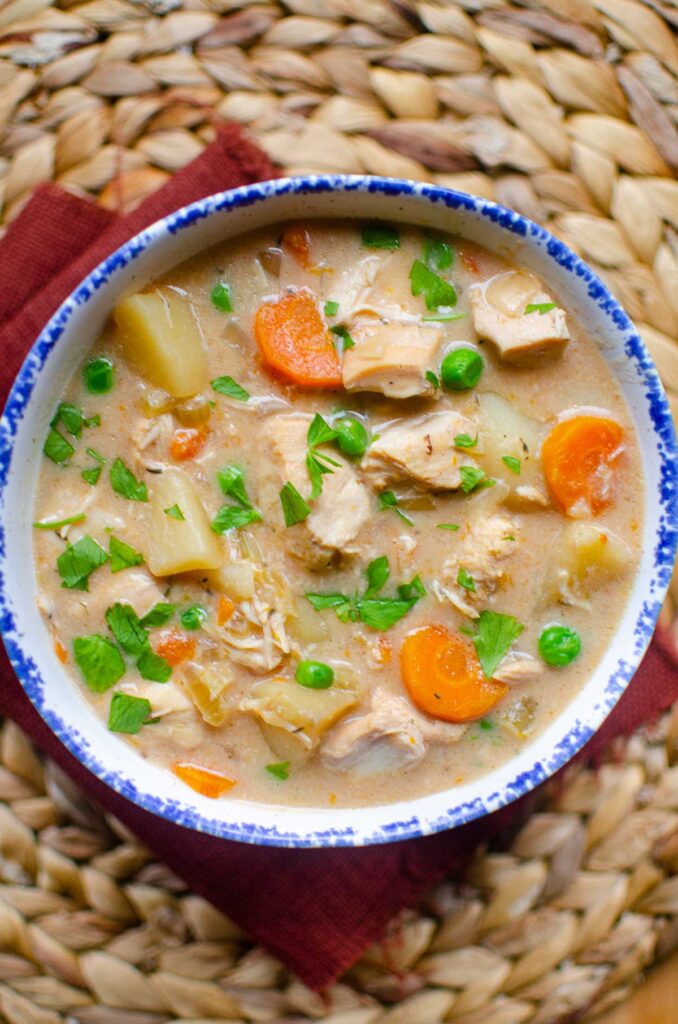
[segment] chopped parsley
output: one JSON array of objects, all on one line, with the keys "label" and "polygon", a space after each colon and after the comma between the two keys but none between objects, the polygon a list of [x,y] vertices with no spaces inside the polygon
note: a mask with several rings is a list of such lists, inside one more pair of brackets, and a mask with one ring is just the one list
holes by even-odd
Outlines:
[{"label": "chopped parsley", "polygon": [[423,295],[428,310],[436,310],[440,307],[450,307],[455,305],[457,301],[457,295],[453,285],[440,277],[427,267],[422,261],[417,259],[413,262],[409,276],[411,284],[411,291],[414,296]]},{"label": "chopped parsley", "polygon": [[176,605],[169,603],[159,602],[144,616],[140,620],[140,624],[145,628],[151,628],[165,625],[172,617],[176,610]]},{"label": "chopped parsley", "polygon": [[425,379],[429,381],[435,389],[440,389],[441,385],[439,377],[432,371],[428,370],[425,374]]},{"label": "chopped parsley", "polygon": [[318,450],[319,446],[335,440],[338,432],[328,424],[321,415],[316,413],[308,429],[307,436],[308,450],[306,456],[306,465],[311,485],[310,501],[317,499],[322,492],[323,484],[322,476],[331,473],[341,465],[325,453]]},{"label": "chopped parsley", "polygon": [[84,418],[82,410],[78,407],[71,403],[61,403],[57,408],[57,410],[50,424],[51,427],[56,428],[60,422],[71,436],[79,439],[81,437]]},{"label": "chopped parsley", "polygon": [[131,605],[118,602],[107,609],[105,616],[106,622],[114,637],[122,649],[128,654],[134,657],[141,655],[148,647],[148,632],[141,624],[140,620]]},{"label": "chopped parsley", "polygon": [[402,519],[410,525],[414,525],[413,521],[403,510],[399,508],[399,500],[395,493],[390,490],[386,490],[377,495],[377,499],[380,510],[384,511],[392,509]]},{"label": "chopped parsley", "polygon": [[426,236],[424,242],[424,260],[427,266],[432,270],[443,270],[452,266],[454,256],[452,248],[447,242],[430,236]]},{"label": "chopped parsley", "polygon": [[185,521],[185,517],[178,504],[175,504],[163,510],[168,517],[178,521]]},{"label": "chopped parsley", "polygon": [[111,563],[111,572],[115,573],[130,567],[136,566],[144,563],[144,558],[143,554],[112,535],[109,539],[109,551]]},{"label": "chopped parsley", "polygon": [[142,678],[151,681],[161,683],[166,683],[172,675],[172,667],[166,659],[157,654],[148,647],[141,654],[137,659],[136,666]]},{"label": "chopped parsley", "polygon": [[94,692],[101,693],[113,686],[125,673],[125,663],[117,647],[108,639],[98,634],[76,637],[73,642],[74,658],[82,674],[87,687]]},{"label": "chopped parsley", "polygon": [[288,780],[289,774],[290,761],[271,764],[265,766],[265,770],[276,779],[283,781]]},{"label": "chopped parsley", "polygon": [[470,592],[476,592],[476,586],[473,577],[462,567],[460,566],[457,577],[457,584]]},{"label": "chopped parsley", "polygon": [[317,611],[333,608],[341,622],[359,621],[376,630],[387,630],[402,618],[427,592],[419,576],[415,576],[411,582],[401,584],[397,589],[395,597],[377,596],[391,575],[387,557],[381,556],[369,564],[366,570],[367,586],[363,594],[351,597],[337,593],[306,593],[306,598]]},{"label": "chopped parsley", "polygon": [[212,289],[210,294],[210,298],[213,305],[218,311],[229,313],[233,310],[231,294],[229,285],[223,281],[219,281]]},{"label": "chopped parsley", "polygon": [[460,434],[455,436],[454,441],[455,447],[466,448],[472,448],[476,446],[478,441],[478,436],[474,439],[467,434]]},{"label": "chopped parsley", "polygon": [[207,618],[207,612],[205,608],[199,605],[193,605],[181,613],[180,620],[183,627],[188,630],[197,630],[201,626],[203,621]]},{"label": "chopped parsley", "polygon": [[231,529],[238,529],[256,522],[260,522],[262,519],[261,513],[257,510],[252,508],[244,508],[234,505],[223,505],[214,518],[211,523],[211,528],[215,533],[220,535]]},{"label": "chopped parsley", "polygon": [[89,587],[88,580],[93,571],[108,561],[109,555],[91,536],[87,535],[74,544],[69,546],[59,556],[57,560],[57,568],[62,580],[62,588],[87,591]]},{"label": "chopped parsley", "polygon": [[62,464],[70,460],[75,451],[74,446],[55,429],[51,427],[43,446],[43,453],[52,461],[57,464]]},{"label": "chopped parsley", "polygon": [[250,397],[249,393],[230,376],[226,375],[211,380],[211,385],[214,391],[227,397],[241,401],[246,402]]},{"label": "chopped parsley", "polygon": [[525,308],[524,313],[527,314],[538,312],[540,315],[544,315],[557,306],[557,303],[553,302],[549,302],[545,303],[534,303],[528,304]]},{"label": "chopped parsley", "polygon": [[85,386],[90,393],[99,394],[106,393],[112,389],[114,381],[114,370],[112,361],[104,356],[90,359],[83,369],[83,378]]},{"label": "chopped parsley", "polygon": [[114,460],[109,472],[109,477],[113,490],[121,496],[127,499],[142,502],[148,502],[148,497],[146,485],[143,481],[138,481],[120,457]]},{"label": "chopped parsley", "polygon": [[102,468],[106,460],[95,450],[89,447],[85,449],[86,453],[98,463],[97,466],[83,470],[81,474],[82,479],[93,487],[97,484],[101,474]]},{"label": "chopped parsley", "polygon": [[279,495],[283,511],[286,526],[290,527],[305,520],[311,514],[311,507],[304,499],[290,481],[287,481],[279,492]]},{"label": "chopped parsley", "polygon": [[461,489],[466,493],[470,493],[476,489],[480,489],[494,485],[495,481],[487,477],[484,471],[477,467],[465,465],[460,467],[461,485]]},{"label": "chopped parsley", "polygon": [[118,692],[113,695],[109,711],[108,730],[115,732],[129,734],[135,734],[139,732],[143,725],[148,723],[151,718],[151,703],[145,698],[140,698],[129,694]]},{"label": "chopped parsley", "polygon": [[502,461],[508,468],[512,472],[517,475],[519,475],[521,471],[521,460],[516,457],[512,456],[503,456]]},{"label": "chopped parsley", "polygon": [[395,250],[400,248],[400,239],[399,232],[395,229],[384,225],[376,224],[364,226],[362,230],[362,245],[369,248],[373,248],[389,250]]},{"label": "chopped parsley", "polygon": [[447,530],[454,532],[458,531],[460,528],[459,524],[449,523],[440,523],[442,524],[437,524],[437,528]]},{"label": "chopped parsley", "polygon": [[328,317],[334,317],[338,313],[339,307],[339,303],[335,301],[327,301],[324,305],[324,315]]},{"label": "chopped parsley", "polygon": [[355,343],[346,327],[342,325],[335,325],[330,328],[331,333],[338,337],[341,341],[341,348],[342,352],[354,347]]},{"label": "chopped parsley", "polygon": [[32,527],[45,530],[57,530],[65,526],[81,522],[86,519],[86,513],[82,512],[61,520],[49,521],[35,521]]},{"label": "chopped parsley", "polygon": [[450,312],[446,313],[428,314],[421,317],[422,321],[427,322],[452,322],[466,317],[466,313]]},{"label": "chopped parsley", "polygon": [[514,642],[524,630],[524,626],[515,617],[491,611],[482,611],[476,623],[476,632],[471,634],[484,674],[487,678],[491,678],[502,660]]}]

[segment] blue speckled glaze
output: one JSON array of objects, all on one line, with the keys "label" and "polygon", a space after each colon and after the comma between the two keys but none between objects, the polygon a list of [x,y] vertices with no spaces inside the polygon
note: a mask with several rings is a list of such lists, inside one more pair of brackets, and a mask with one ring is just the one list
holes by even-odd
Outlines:
[{"label": "blue speckled glaze", "polygon": [[[620,698],[648,645],[671,574],[678,540],[678,461],[673,423],[660,379],[649,354],[628,317],[595,274],[569,248],[543,228],[512,211],[485,200],[435,186],[399,180],[351,176],[317,176],[261,183],[212,196],[174,212],[128,242],[91,272],[54,315],[32,347],[13,385],[0,424],[0,627],[11,662],[30,700],[59,739],[99,779],[144,809],[187,828],[246,843],[288,847],[351,846],[391,842],[445,830],[480,817],[524,795],[559,769],[588,741]],[[651,498],[659,507],[651,571],[643,581],[643,599],[633,627],[632,642],[612,666],[594,704],[586,709],[586,721],[577,718],[528,764],[512,772],[510,763],[501,786],[469,800],[455,799],[455,789],[408,804],[408,813],[389,814],[389,808],[377,808],[383,823],[353,825],[349,813],[327,809],[309,817],[305,827],[303,810],[288,816],[297,823],[288,829],[277,822],[286,815],[281,807],[273,809],[267,820],[246,820],[243,801],[219,801],[220,816],[211,816],[191,802],[191,796],[171,800],[133,782],[126,774],[103,763],[93,741],[73,728],[45,692],[44,672],[32,656],[32,646],[17,624],[12,594],[20,581],[7,578],[6,530],[12,510],[6,502],[16,438],[23,431],[32,431],[27,407],[48,358],[76,312],[150,246],[165,237],[189,232],[197,223],[216,214],[264,203],[272,197],[357,192],[378,194],[392,198],[409,197],[471,213],[540,248],[545,261],[551,260],[585,285],[590,302],[600,309],[626,357],[625,367],[642,386],[646,415],[651,423],[659,483]],[[418,813],[420,806],[434,802],[439,810]],[[258,819],[267,818],[260,805]]]}]

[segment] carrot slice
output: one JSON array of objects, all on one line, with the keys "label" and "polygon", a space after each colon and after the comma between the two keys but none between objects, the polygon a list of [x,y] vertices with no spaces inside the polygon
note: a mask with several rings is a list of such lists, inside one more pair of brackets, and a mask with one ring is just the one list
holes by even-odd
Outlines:
[{"label": "carrot slice", "polygon": [[301,290],[285,294],[274,303],[266,303],[258,308],[255,318],[255,336],[264,360],[270,369],[297,385],[312,388],[334,388],[342,385],[341,365],[330,334],[323,321],[316,300],[309,291]]},{"label": "carrot slice", "polygon": [[623,427],[612,419],[590,415],[582,415],[562,421],[555,426],[543,443],[542,450],[543,467],[549,487],[557,503],[567,515],[598,515],[613,502],[612,472],[622,452],[624,435]]},{"label": "carrot slice", "polygon": [[505,696],[509,688],[504,682],[485,678],[474,648],[457,634],[437,623],[414,631],[405,638],[400,653],[401,674],[409,696],[418,708],[435,718],[457,723],[467,722],[483,716]]},{"label": "carrot slice", "polygon": [[201,452],[205,445],[207,438],[207,433],[204,429],[194,428],[188,428],[184,429],[177,429],[173,435],[170,447],[171,457],[177,461],[183,461],[194,457]]},{"label": "carrot slice", "polygon": [[193,638],[189,637],[184,634],[174,630],[170,630],[161,636],[156,646],[156,653],[164,658],[170,665],[175,666],[192,657],[195,652],[196,642]]},{"label": "carrot slice", "polygon": [[68,654],[67,650],[63,644],[59,639],[55,639],[53,643],[54,650],[57,657],[60,662],[64,665],[68,660]]},{"label": "carrot slice", "polygon": [[217,798],[230,789],[235,785],[235,781],[218,772],[198,766],[188,762],[176,762],[172,768],[173,773],[194,790],[203,795],[210,798]]},{"label": "carrot slice", "polygon": [[311,243],[308,231],[301,225],[291,225],[284,231],[281,242],[282,248],[292,256],[299,265],[304,269],[313,269],[313,264],[311,258]]}]

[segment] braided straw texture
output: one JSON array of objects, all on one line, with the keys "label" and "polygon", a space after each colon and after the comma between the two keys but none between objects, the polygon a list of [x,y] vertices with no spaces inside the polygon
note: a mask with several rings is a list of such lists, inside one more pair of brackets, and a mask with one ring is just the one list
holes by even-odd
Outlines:
[{"label": "braided straw texture", "polygon": [[[187,0],[0,1],[0,224],[12,221],[40,181],[52,179],[111,208],[129,210],[203,149],[219,117],[243,123],[286,172],[363,172],[431,180],[496,199],[547,225],[597,269],[638,323],[678,412],[678,131],[678,0],[429,0]],[[480,855],[463,886],[444,883],[407,914],[324,999],[314,995],[156,862],[112,821],[105,823],[52,767],[42,765],[24,737],[9,723],[0,730],[0,1017],[14,1024],[161,1024],[172,1021],[356,1024],[555,1024],[577,1014],[594,1015],[625,998],[645,967],[678,945],[678,708],[651,732],[637,734],[599,771],[577,769],[551,794],[506,852]],[[678,582],[662,615],[677,637]]]}]

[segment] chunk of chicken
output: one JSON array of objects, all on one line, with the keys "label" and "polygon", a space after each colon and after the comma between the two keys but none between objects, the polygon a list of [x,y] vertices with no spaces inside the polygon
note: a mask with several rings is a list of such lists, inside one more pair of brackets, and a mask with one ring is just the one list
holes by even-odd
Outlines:
[{"label": "chunk of chicken", "polygon": [[440,351],[444,338],[443,332],[437,327],[416,323],[393,321],[386,322],[376,317],[362,319],[350,329],[354,347],[345,351],[342,368],[343,386],[350,391],[377,391],[388,397],[401,399],[419,395],[434,395],[434,385],[426,378],[426,373],[432,371],[437,373]]},{"label": "chunk of chicken", "polygon": [[[518,527],[516,520],[506,515],[497,514],[476,521],[460,542],[455,554],[444,563],[440,579],[434,586],[434,591],[440,601],[448,600],[464,614],[478,619],[480,612],[505,576],[505,562],[518,547]],[[475,590],[463,587],[458,581],[461,569],[471,578]]]},{"label": "chunk of chicken", "polygon": [[[358,703],[360,693],[355,682],[336,682],[330,689],[318,690],[302,687],[292,680],[280,677],[263,680],[254,685],[238,706],[241,711],[252,713],[263,724],[284,734],[294,745],[289,749],[313,750],[320,742],[326,731],[342,716]],[[265,734],[270,741],[270,728]]]},{"label": "chunk of chicken", "polygon": [[[353,467],[333,448],[330,457],[339,464],[332,472],[324,475],[322,493],[312,504],[312,512],[302,523],[286,530],[286,543],[295,554],[313,566],[327,565],[336,552],[351,554],[358,550],[355,542],[370,513],[367,489],[357,478]],[[289,480],[302,496],[307,497],[311,489],[306,462],[308,428],[312,418],[304,413],[272,417],[262,430],[263,439],[273,455],[269,473],[265,469],[262,478],[262,504],[269,506],[269,518],[283,524],[282,508],[279,499],[280,488]]]},{"label": "chunk of chicken", "polygon": [[503,659],[493,675],[493,679],[504,682],[512,686],[537,680],[543,673],[543,668],[535,658],[528,654],[516,651],[510,653]]},{"label": "chunk of chicken", "polygon": [[474,327],[480,338],[493,341],[503,361],[514,363],[526,363],[547,353],[557,353],[563,350],[570,338],[564,310],[558,307],[526,310],[531,307],[549,307],[553,301],[536,278],[523,272],[511,271],[495,276],[485,283],[472,286],[469,291]]},{"label": "chunk of chicken", "polygon": [[408,767],[420,762],[427,752],[427,743],[456,743],[464,734],[468,726],[435,722],[418,712],[406,699],[378,688],[373,694],[370,711],[340,723],[328,736],[321,748],[321,759],[330,767],[365,775]]},{"label": "chunk of chicken", "polygon": [[455,448],[455,438],[461,434],[475,435],[474,423],[458,413],[450,411],[429,414],[413,421],[404,420],[384,429],[370,447],[360,465],[378,487],[402,481],[410,481],[421,487],[437,490],[457,490],[461,483],[460,467],[465,466],[476,466],[475,460],[463,450]]}]

